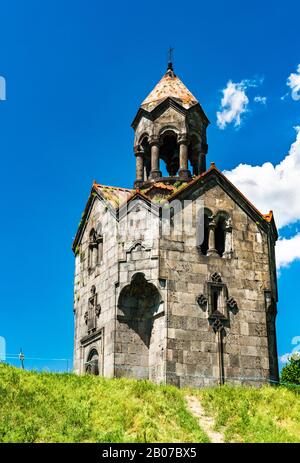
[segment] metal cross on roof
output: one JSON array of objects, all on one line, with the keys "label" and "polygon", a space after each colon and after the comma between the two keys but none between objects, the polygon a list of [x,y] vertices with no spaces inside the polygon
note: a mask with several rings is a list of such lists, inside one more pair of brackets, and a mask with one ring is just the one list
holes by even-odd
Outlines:
[{"label": "metal cross on roof", "polygon": [[168,69],[173,70],[173,56],[174,48],[170,47],[169,46],[168,55]]},{"label": "metal cross on roof", "polygon": [[168,52],[168,62],[171,63],[173,62],[173,57],[174,47],[173,49],[170,45]]}]

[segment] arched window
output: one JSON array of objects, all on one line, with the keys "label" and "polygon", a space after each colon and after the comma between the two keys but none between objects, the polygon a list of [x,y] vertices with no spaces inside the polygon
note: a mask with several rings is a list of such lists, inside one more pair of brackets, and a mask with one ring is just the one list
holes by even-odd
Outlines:
[{"label": "arched window", "polygon": [[170,176],[176,176],[179,169],[179,150],[176,133],[170,130],[169,130],[162,134],[161,140],[160,155],[161,159],[165,162],[167,171]]},{"label": "arched window", "polygon": [[232,252],[231,237],[231,233],[232,229],[231,224],[231,220],[229,216],[226,212],[219,212],[216,217],[215,240],[215,247],[218,254],[222,257],[230,257]]},{"label": "arched window", "polygon": [[99,375],[99,356],[97,351],[94,347],[90,352],[87,359],[86,364],[86,368],[85,370],[87,374],[98,375]]},{"label": "arched window", "polygon": [[203,221],[202,226],[200,231],[202,239],[200,245],[201,254],[206,256],[209,248],[209,224],[212,218],[212,212],[208,209],[204,209],[204,214],[202,218],[200,219]]},{"label": "arched window", "polygon": [[219,255],[222,257],[225,249],[225,219],[221,216],[217,222],[215,230],[215,247]]},{"label": "arched window", "polygon": [[149,142],[148,136],[144,136],[140,144],[142,148],[143,153],[144,165],[144,180],[146,180],[149,178],[151,169],[151,150]]}]

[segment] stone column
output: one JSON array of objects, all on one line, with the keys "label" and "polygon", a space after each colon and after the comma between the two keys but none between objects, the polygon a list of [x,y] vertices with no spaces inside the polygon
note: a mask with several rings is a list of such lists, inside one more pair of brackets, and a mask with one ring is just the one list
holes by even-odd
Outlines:
[{"label": "stone column", "polygon": [[180,163],[179,170],[179,176],[182,178],[188,178],[191,176],[190,172],[188,168],[188,139],[186,135],[180,137],[178,141],[179,147],[179,165]]},{"label": "stone column", "polygon": [[153,180],[162,176],[162,174],[160,170],[159,147],[160,146],[159,139],[156,137],[151,137],[150,141],[151,153],[151,169],[150,176]]},{"label": "stone column", "polygon": [[232,254],[232,228],[231,221],[229,218],[225,223],[224,234],[225,232],[225,241],[224,252],[222,257],[225,258],[230,258]]},{"label": "stone column", "polygon": [[207,254],[208,256],[213,255],[217,256],[218,254],[216,249],[215,248],[215,230],[216,224],[214,220],[211,220],[209,223],[208,227],[209,231],[208,248]]},{"label": "stone column", "polygon": [[144,177],[144,169],[143,150],[139,147],[141,146],[137,146],[134,150],[136,158],[136,179],[134,183],[135,188],[136,187],[138,187],[143,183]]}]

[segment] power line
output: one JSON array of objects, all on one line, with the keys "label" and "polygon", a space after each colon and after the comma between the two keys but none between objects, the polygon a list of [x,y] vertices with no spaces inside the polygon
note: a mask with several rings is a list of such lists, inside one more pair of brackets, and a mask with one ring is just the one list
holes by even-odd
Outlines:
[{"label": "power line", "polygon": [[[73,359],[67,358],[50,358],[32,357],[26,357],[26,360],[46,360],[63,361],[70,361]],[[10,354],[6,355],[7,360],[8,359],[20,359],[20,354]]]}]

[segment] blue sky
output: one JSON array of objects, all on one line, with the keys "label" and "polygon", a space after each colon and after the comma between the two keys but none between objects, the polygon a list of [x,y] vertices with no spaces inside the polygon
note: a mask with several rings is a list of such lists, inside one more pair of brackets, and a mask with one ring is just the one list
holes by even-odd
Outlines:
[{"label": "blue sky", "polygon": [[[287,80],[292,73],[296,74],[300,59],[298,30],[300,6],[298,1],[251,2],[244,6],[238,1],[184,2],[110,2],[67,0],[23,1],[12,0],[1,4],[0,55],[0,74],[6,80],[6,101],[0,101],[1,205],[1,224],[0,335],[6,337],[8,354],[18,353],[21,345],[27,357],[50,358],[71,358],[73,343],[73,259],[71,244],[93,180],[110,185],[131,186],[134,180],[133,132],[130,125],[140,103],[165,72],[169,44],[175,48],[175,71],[201,103],[211,122],[208,132],[208,161],[215,161],[218,167],[236,176],[235,168],[242,163],[250,166],[238,172],[247,185],[247,175],[265,178],[265,184],[273,187],[257,199],[266,211],[278,208],[281,224],[280,235],[294,241],[281,243],[281,256],[289,245],[289,258],[280,269],[279,284],[278,346],[280,355],[292,351],[292,338],[300,335],[299,295],[297,291],[300,266],[297,235],[300,218],[296,205],[299,200],[296,187],[287,176],[286,184],[277,190],[276,174],[280,180],[281,172],[271,172],[269,178],[261,166],[267,161],[277,166],[284,160],[297,136],[294,126],[300,126],[300,101],[292,97]],[[242,100],[235,100],[243,105],[239,121],[237,113],[223,128],[217,125],[217,113],[229,109],[233,99],[220,103],[231,83]],[[57,367],[65,362],[28,361],[26,366]],[[256,96],[267,98],[264,102],[254,102]],[[284,207],[289,211],[288,219],[284,218]],[[249,167],[259,165],[258,171]]]}]

